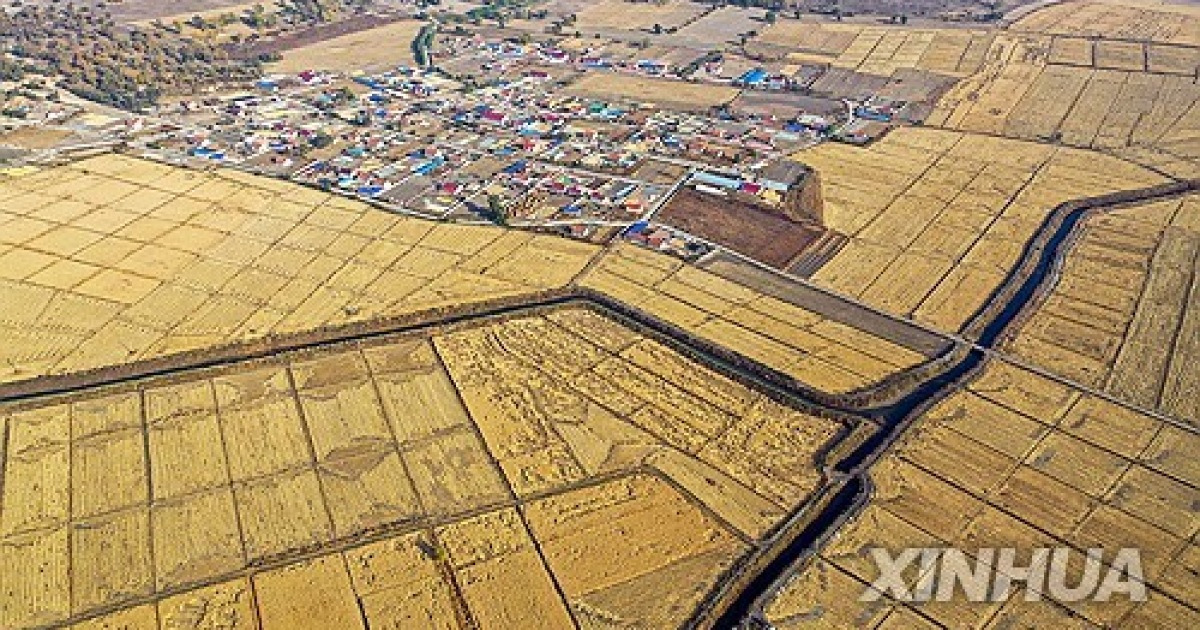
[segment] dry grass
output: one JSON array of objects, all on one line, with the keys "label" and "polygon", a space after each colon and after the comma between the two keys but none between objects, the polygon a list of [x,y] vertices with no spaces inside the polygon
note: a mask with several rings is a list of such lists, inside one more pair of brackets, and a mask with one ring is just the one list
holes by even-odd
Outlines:
[{"label": "dry grass", "polygon": [[966,131],[978,131],[1034,140],[1056,139],[1068,145],[1106,150],[1180,177],[1193,177],[1200,172],[1200,152],[1193,139],[1200,127],[1200,114],[1194,107],[1200,91],[1192,79],[1200,56],[1200,48],[1169,44],[1146,44],[1140,41],[1118,41],[1006,33],[998,36],[981,71],[963,80],[944,95],[927,121],[931,124]]},{"label": "dry grass", "polygon": [[[79,627],[175,628],[213,623],[235,630],[260,626],[269,630],[313,626],[345,628],[374,627],[459,628],[469,619],[483,627],[564,627],[617,616],[656,627],[679,625],[714,580],[746,548],[669,485],[655,478],[635,476],[530,504],[528,518],[509,508],[489,511],[423,531],[394,535],[340,552],[328,552],[306,560],[253,571],[250,576],[189,590],[146,604],[107,614]],[[634,539],[646,546],[626,545],[630,533],[609,531],[619,527],[635,527]],[[564,584],[565,602],[555,586]]]},{"label": "dry grass", "polygon": [[1048,61],[1053,64],[1061,64],[1083,66],[1092,66],[1094,61],[1094,46],[1091,40],[1083,38],[1061,37],[1055,37],[1052,41]]},{"label": "dry grass", "polygon": [[680,0],[668,0],[664,2],[633,3],[622,0],[603,0],[599,2],[590,2],[581,10],[575,13],[577,17],[576,28],[589,31],[598,29],[631,30],[651,29],[657,23],[665,28],[682,26],[686,21],[700,14],[704,8],[692,3]]},{"label": "dry grass", "polygon": [[1146,54],[1149,72],[1156,72],[1176,74],[1182,74],[1195,73],[1196,69],[1200,64],[1200,47],[1189,47],[1151,44],[1147,46]]},{"label": "dry grass", "polygon": [[[530,527],[573,608],[585,617],[640,619],[654,627],[677,626],[686,620],[686,612],[700,602],[696,594],[746,549],[728,531],[658,479],[647,477],[632,478],[564,494],[531,504],[527,513]],[[625,537],[627,532],[632,534],[627,543],[614,548],[601,542]],[[659,597],[632,596],[640,589]]]},{"label": "dry grass", "polygon": [[689,45],[697,47],[711,46],[716,47],[728,42],[738,42],[738,36],[744,33],[761,30],[766,26],[763,21],[766,11],[731,7],[721,7],[680,29],[678,33],[670,37],[667,41],[679,45]]},{"label": "dry grass", "polygon": [[1136,42],[1110,41],[1101,40],[1095,43],[1094,55],[1096,67],[1139,72],[1145,70],[1145,49],[1143,44]]},{"label": "dry grass", "polygon": [[1086,36],[1193,45],[1200,45],[1200,11],[1194,5],[1174,2],[1114,2],[1106,1],[1073,2],[1051,5],[1027,15],[1013,25],[1013,30],[1065,35]]},{"label": "dry grass", "polygon": [[1043,308],[1024,326],[1008,348],[1024,357],[1082,383],[1101,388],[1134,403],[1185,418],[1195,417],[1196,405],[1182,391],[1193,378],[1186,366],[1196,361],[1194,298],[1197,254],[1200,250],[1200,233],[1195,232],[1198,199],[1194,196],[1178,200],[1144,204],[1092,219],[1064,264],[1061,283],[1054,289]]},{"label": "dry grass", "polygon": [[581,283],[647,311],[708,339],[826,391],[843,392],[873,384],[887,375],[917,364],[924,360],[920,354],[797,306],[751,290],[715,275],[676,264],[655,274],[646,272],[642,261],[667,261],[671,260],[628,246],[622,246],[605,258]]},{"label": "dry grass", "polygon": [[863,29],[862,25],[818,24],[793,20],[782,20],[762,30],[756,41],[776,45],[794,48],[800,51],[814,53],[836,57],[846,50]]},{"label": "dry grass", "polygon": [[[487,514],[440,528],[436,533],[447,552],[467,608],[479,625],[491,627],[524,627],[541,622],[553,625],[571,625],[570,615],[536,549],[523,519],[512,509]],[[439,623],[449,623],[449,619],[439,619]]]},{"label": "dry grass", "polygon": [[[758,395],[648,339],[627,338],[614,345],[604,341],[622,333],[611,321],[585,311],[564,310],[542,318],[515,319],[491,328],[466,330],[436,340],[455,382],[461,384],[467,405],[513,489],[520,495],[555,491],[590,476],[664,458],[667,466],[681,473],[733,478],[757,494],[732,503],[712,494],[722,504],[711,508],[752,535],[759,535],[779,513],[779,508],[811,492],[820,482],[815,470],[802,471],[817,447],[833,438],[833,424],[797,413],[791,422],[776,424],[790,412],[759,399]],[[794,445],[776,467],[762,464],[776,455],[768,452],[752,455],[758,447],[752,443],[776,425]],[[673,447],[699,457],[676,460],[664,446]],[[729,492],[739,492],[732,481]],[[743,458],[759,462],[752,467]]]},{"label": "dry grass", "polygon": [[125,0],[114,4],[111,9],[118,20],[144,25],[156,19],[169,23],[175,20],[185,20],[196,14],[208,19],[213,19],[227,13],[239,14],[248,9],[252,9],[257,3],[234,0]]},{"label": "dry grass", "polygon": [[392,23],[376,28],[341,36],[282,52],[282,61],[268,65],[268,71],[282,73],[295,73],[307,70],[324,70],[340,72],[379,70],[400,65],[414,65],[411,43],[424,23],[416,20],[406,20]]},{"label": "dry grass", "polygon": [[964,76],[978,70],[993,35],[987,32],[958,29],[928,29],[804,22],[789,19],[781,21],[764,29],[754,41],[774,47],[793,49],[799,55],[809,55],[814,62],[830,62],[835,66],[869,74],[888,76],[901,69],[918,69],[955,76]]},{"label": "dry grass", "polygon": [[45,149],[57,146],[73,136],[73,132],[66,130],[46,128],[39,126],[21,126],[9,131],[0,133],[0,145],[6,145],[24,149]]}]

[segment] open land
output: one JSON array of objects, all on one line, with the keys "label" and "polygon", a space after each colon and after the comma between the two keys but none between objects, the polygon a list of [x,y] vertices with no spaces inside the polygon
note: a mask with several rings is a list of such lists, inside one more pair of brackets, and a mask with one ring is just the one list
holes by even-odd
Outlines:
[{"label": "open land", "polygon": [[1186,2],[1103,2],[1074,2],[1054,4],[1029,14],[1012,25],[1012,30],[1020,31],[1110,39],[1142,41],[1200,46],[1200,7]]},{"label": "open land", "polygon": [[917,69],[953,76],[965,76],[979,70],[994,34],[986,31],[959,29],[928,29],[813,22],[798,20],[784,20],[765,28],[754,40],[754,44],[768,46],[792,61],[814,63],[825,62],[834,66],[869,74],[889,76],[899,69]]},{"label": "open land", "polygon": [[377,69],[414,64],[411,42],[424,23],[416,20],[403,20],[385,25],[331,38],[282,51],[282,60],[268,65],[269,71],[283,73],[298,73],[306,70],[323,69],[347,72]]},{"label": "open land", "polygon": [[1200,125],[1200,88],[1193,79],[1200,64],[1200,46],[1191,48],[1133,44],[1136,49],[1122,51],[1117,42],[1098,40],[1093,51],[1089,40],[1083,49],[1063,39],[1036,35],[1004,36],[993,46],[986,69],[956,85],[942,99],[926,123],[936,126],[1036,140],[1050,140],[1073,146],[1092,148],[1120,155],[1177,176],[1193,177],[1200,172],[1200,149],[1194,140]]},{"label": "open land", "polygon": [[[520,10],[443,27],[432,46],[457,80],[410,68],[415,19],[375,28],[374,15],[342,19],[253,43],[285,54],[270,80],[233,95],[177,100],[140,119],[113,117],[108,133],[154,161],[117,154],[0,170],[0,567],[0,626],[106,628],[685,627],[748,595],[773,627],[1200,627],[1196,372],[1200,201],[1182,179],[1200,174],[1196,85],[1200,7],[1154,0],[1079,0],[1032,8],[998,28],[915,19],[912,28],[865,15],[837,21],[691,3],[558,0],[539,7],[581,37],[545,37],[550,22]],[[1082,603],[1012,596],[1006,603],[861,601],[876,574],[869,547],[1140,548],[1150,599]],[[757,233],[742,209],[712,202],[753,193],[788,155],[820,173],[826,235],[796,262],[811,234],[791,224]],[[1009,295],[1059,204],[1114,192],[1141,195],[1138,203],[1105,204],[1082,221],[1030,302]],[[1028,306],[995,344],[972,317],[1015,303]],[[860,500],[824,521],[825,496],[864,486]],[[702,170],[723,190],[704,198],[683,183]],[[841,133],[861,116],[879,118],[866,140]],[[28,145],[69,134],[74,120],[23,138]],[[25,112],[48,121],[72,116],[48,101]],[[811,526],[825,532],[795,554],[787,541]],[[234,164],[308,185],[265,178],[212,164]],[[853,448],[870,434],[882,439],[863,460]],[[766,566],[776,552],[799,560],[787,570]],[[224,8],[200,1],[177,11]]]},{"label": "open land", "polygon": [[547,236],[508,234],[497,228],[435,224],[376,211],[363,204],[291,184],[229,171],[209,173],[173,168],[138,159],[106,156],[4,182],[3,280],[5,303],[22,305],[4,310],[5,382],[114,364],[237,341],[371,319],[385,313],[397,314],[535,291],[567,283],[597,251],[594,247]]},{"label": "open land", "polygon": [[743,355],[826,392],[844,393],[870,387],[884,378],[922,363],[928,356],[896,342],[846,325],[833,318],[748,288],[734,281],[681,264],[654,264],[641,249],[623,245],[604,258],[580,281],[581,286],[594,289]]},{"label": "open land", "polygon": [[130,22],[148,22],[154,20],[169,21],[173,19],[186,19],[196,15],[207,17],[215,17],[223,13],[237,13],[254,7],[257,3],[240,0],[123,0],[116,3],[110,3],[113,16],[119,20]]},{"label": "open land", "polygon": [[[183,0],[164,3],[160,2],[151,4],[146,2],[126,2],[124,7],[113,12],[115,18],[143,26],[151,26],[156,22],[169,23],[191,20],[197,16],[205,20],[219,22],[222,17],[228,15],[240,15],[248,10],[252,10],[262,3],[252,2],[238,2],[222,0]],[[232,25],[223,25],[222,33],[230,33]],[[253,29],[245,29],[245,33],[252,33]]]},{"label": "open land", "polygon": [[[1195,568],[1197,471],[1187,462],[1200,446],[1194,423],[1198,411],[1180,387],[1194,387],[1194,280],[1196,272],[1196,199],[1194,195],[1109,209],[1085,219],[1045,300],[1001,348],[1021,361],[1069,379],[1049,378],[1002,359],[993,360],[967,386],[920,416],[894,448],[870,469],[875,492],[865,507],[812,558],[803,562],[765,604],[765,615],[774,627],[1046,627],[1160,627],[1200,621],[1192,588],[1179,585]],[[926,298],[893,302],[888,309],[920,304],[911,315],[947,329],[964,320],[938,311],[929,296],[951,290],[955,308],[972,314],[971,283],[985,295],[1011,264],[1004,262],[987,271],[974,262],[1016,260],[1020,252],[1001,254],[996,245],[1029,240],[1023,221],[1041,222],[1033,207],[1051,208],[1063,200],[1195,175],[1194,6],[1159,3],[1066,3],[1035,11],[998,36],[981,70],[953,88],[929,123],[971,133],[950,137],[931,131],[894,133],[865,151],[875,153],[861,176],[872,188],[838,190],[837,175],[854,153],[820,158],[821,146],[803,159],[822,172],[829,223],[853,236],[841,257],[860,256],[847,270],[904,268],[924,278],[941,274],[883,244],[910,224],[923,225],[929,208],[952,221],[935,241],[958,229],[985,235],[974,246],[958,240],[963,257]],[[879,574],[865,553],[871,547],[1036,547],[1066,544],[1076,549],[1138,547],[1143,552],[1149,601],[1084,603],[1015,597],[1002,604],[972,604],[964,599],[916,605],[885,597],[868,604],[858,597]],[[869,303],[888,305],[882,295],[870,300],[871,287],[895,286],[897,276],[843,276],[836,258],[816,276]],[[969,176],[935,156],[943,153],[968,166],[974,156],[991,155],[991,164]],[[915,194],[912,204],[894,207],[903,214],[868,237],[884,207]],[[909,152],[893,178],[890,157],[900,149],[890,141],[920,147],[926,159]],[[1053,147],[1049,143],[1092,148],[1130,161]],[[992,219],[968,220],[972,212],[996,206]],[[1118,405],[1105,396],[1139,405],[1145,412]],[[1040,141],[1018,145],[996,135]],[[893,201],[870,199],[891,188]],[[927,177],[950,190],[926,189]],[[982,246],[994,229],[996,241]]]},{"label": "open land", "polygon": [[60,144],[64,141],[72,138],[73,134],[68,131],[62,130],[41,128],[32,126],[22,126],[10,131],[0,132],[0,145],[15,147],[23,149],[47,149]]},{"label": "open land", "polygon": [[577,20],[574,27],[584,31],[607,30],[651,30],[656,23],[664,28],[679,27],[702,14],[705,8],[698,4],[681,0],[669,0],[659,3],[646,3],[635,6],[621,0],[603,0],[599,2],[589,2],[575,13]]},{"label": "open land", "polygon": [[781,215],[752,205],[701,193],[685,187],[677,193],[657,218],[699,237],[718,242],[736,251],[778,268],[786,268],[814,241],[822,234],[821,226],[796,223]]},{"label": "open land", "polygon": [[[790,322],[776,325],[792,349],[772,360],[798,374],[808,374],[843,391],[864,386],[926,357],[869,334],[873,347],[854,352],[853,327],[699,270],[667,256],[626,246],[607,255],[598,247],[553,236],[508,231],[492,226],[438,224],[376,210],[365,204],[287,183],[226,170],[199,172],[121,156],[109,155],[6,180],[0,184],[9,202],[0,218],[0,289],[9,305],[0,319],[6,338],[0,382],[116,365],[183,352],[467,304],[517,297],[570,285],[595,257],[600,259],[579,282],[618,298],[653,297],[653,312],[718,341],[724,327],[754,315],[754,309],[788,309]],[[810,324],[826,330],[827,338],[800,334]],[[800,364],[784,363],[810,353]]]},{"label": "open land", "polygon": [[673,45],[690,46],[706,49],[718,47],[726,43],[738,41],[740,35],[762,30],[766,25],[763,21],[766,11],[759,9],[746,10],[734,7],[722,7],[709,12],[680,29],[666,40]]}]

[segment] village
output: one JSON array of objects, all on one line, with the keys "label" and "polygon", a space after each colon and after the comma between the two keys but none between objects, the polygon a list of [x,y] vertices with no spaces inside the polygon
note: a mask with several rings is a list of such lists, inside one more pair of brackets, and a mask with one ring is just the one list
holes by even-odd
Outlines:
[{"label": "village", "polygon": [[147,0],[19,0],[0,10],[0,424],[0,628],[347,630],[377,628],[1200,628],[1200,369],[1200,4],[1186,0]]},{"label": "village", "polygon": [[919,72],[891,82],[822,60],[782,53],[766,33],[794,28],[758,10],[673,9],[642,29],[655,38],[636,37],[637,30],[570,32],[598,22],[579,23],[574,14],[505,21],[501,14],[467,28],[451,13],[425,14],[418,5],[376,14],[382,25],[294,49],[264,66],[258,79],[227,82],[190,93],[165,96],[152,107],[123,112],[56,89],[54,76],[17,78],[0,83],[5,98],[0,141],[8,167],[51,162],[113,148],[168,164],[205,169],[220,167],[279,178],[368,203],[387,211],[432,220],[501,225],[551,232],[596,243],[620,237],[691,260],[725,246],[764,262],[763,248],[780,229],[788,246],[767,264],[785,269],[822,232],[819,183],[806,172],[771,176],[802,165],[788,157],[827,141],[867,146],[896,126],[920,121],[944,86]]},{"label": "village", "polygon": [[797,89],[794,78],[737,60],[729,65],[709,54],[693,58],[674,48],[659,56],[631,57],[628,45],[564,48],[556,38],[540,42],[475,35],[438,37],[438,53],[451,60],[436,66],[398,65],[369,73],[305,69],[298,72],[269,74],[242,91],[173,101],[139,122],[131,144],[144,156],[176,164],[219,165],[281,178],[372,203],[387,210],[424,218],[549,230],[580,239],[603,242],[621,234],[639,243],[692,259],[713,249],[704,238],[655,222],[656,215],[681,187],[716,197],[729,196],[765,209],[781,209],[795,181],[772,181],[768,172],[794,152],[832,138],[850,142],[867,142],[859,131],[871,125],[881,134],[904,103],[845,102],[811,112],[794,108],[680,104],[613,91],[612,96],[588,86],[590,81],[675,83],[683,90],[699,88],[785,96]]}]

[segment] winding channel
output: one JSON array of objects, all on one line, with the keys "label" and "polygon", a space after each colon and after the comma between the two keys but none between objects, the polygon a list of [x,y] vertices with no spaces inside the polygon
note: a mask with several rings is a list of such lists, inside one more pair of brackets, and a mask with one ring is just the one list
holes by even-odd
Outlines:
[{"label": "winding channel", "polygon": [[[809,515],[788,535],[786,524],[777,537],[779,543],[774,549],[764,550],[756,572],[742,576],[737,589],[721,598],[727,603],[721,613],[709,616],[711,626],[719,629],[767,627],[763,611],[765,600],[780,587],[800,562],[812,555],[847,521],[863,509],[871,496],[870,466],[927,410],[957,391],[980,372],[990,352],[1038,308],[1054,284],[1082,221],[1094,213],[1184,195],[1200,190],[1200,180],[1189,180],[1067,202],[1056,207],[1027,243],[1017,264],[964,329],[976,339],[965,355],[943,371],[916,385],[906,394],[888,405],[858,410],[844,410],[877,422],[881,428],[863,443],[831,466],[835,483],[827,489],[816,515]],[[698,625],[710,625],[697,618]]]}]

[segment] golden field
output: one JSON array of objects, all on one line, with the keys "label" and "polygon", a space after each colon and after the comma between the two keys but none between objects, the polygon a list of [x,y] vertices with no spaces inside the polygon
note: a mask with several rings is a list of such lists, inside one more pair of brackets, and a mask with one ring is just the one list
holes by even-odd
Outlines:
[{"label": "golden field", "polygon": [[[1200,525],[1192,505],[1200,480],[1195,461],[1200,452],[1200,436],[1000,361],[992,361],[977,380],[924,414],[889,455],[873,465],[871,477],[877,487],[869,505],[837,534],[814,559],[799,567],[765,607],[768,619],[777,628],[830,627],[930,628],[945,627],[1190,627],[1200,622],[1194,576],[1200,551],[1193,539]],[[945,545],[963,549],[1068,545],[1081,552],[1098,547],[1111,554],[1121,547],[1139,546],[1150,598],[1142,604],[1118,596],[1106,603],[1061,603],[1043,594],[1041,601],[1029,602],[1020,591],[1003,603],[966,602],[960,590],[952,601],[905,605],[886,597],[868,604],[858,598],[879,573],[866,548]],[[1078,580],[1078,568],[1071,568],[1071,580]]]},{"label": "golden field", "polygon": [[1193,79],[1200,64],[1200,47],[1100,39],[1096,40],[1011,32],[998,34],[982,70],[960,81],[941,98],[925,123],[937,127],[1041,141],[1053,141],[1076,147],[1091,148],[1123,157],[1178,177],[1194,177],[1200,174],[1200,144],[1195,140],[1200,129],[1200,88]]},{"label": "golden field", "polygon": [[[662,482],[652,477],[633,476],[583,490],[529,503],[523,510],[499,509],[343,549],[337,549],[275,567],[253,569],[249,574],[182,591],[69,626],[81,629],[165,630],[179,628],[251,629],[334,628],[341,630],[376,628],[461,628],[568,627],[594,620],[675,624],[684,620],[694,594],[673,581],[686,576],[705,581],[713,579],[745,547]],[[641,542],[658,552],[638,555],[635,563],[620,564],[620,548],[580,537],[613,535],[612,527],[638,526]],[[617,583],[605,588],[594,573],[581,582],[573,578],[581,567],[598,568]],[[674,526],[666,530],[646,525],[667,517]],[[565,580],[566,602],[555,583]],[[619,590],[635,589],[634,597]]]},{"label": "golden field", "polygon": [[[8,200],[0,214],[0,298],[7,306],[0,314],[0,329],[8,342],[0,350],[0,383],[74,372],[301,332],[560,289],[576,282],[612,295],[723,344],[726,337],[761,361],[780,366],[816,387],[843,391],[868,385],[885,376],[923,361],[925,357],[853,328],[849,323],[825,319],[807,310],[660,255],[623,246],[613,251],[556,237],[487,227],[433,223],[376,210],[366,205],[291,184],[224,170],[200,173],[126,157],[110,155],[0,181],[0,194]],[[792,350],[781,356],[740,327],[761,325]],[[627,290],[630,282],[648,297],[657,293],[647,304]],[[599,263],[583,274],[592,259]]]},{"label": "golden field", "polygon": [[0,289],[0,298],[7,306],[0,315],[0,329],[8,342],[0,352],[0,382],[112,365],[234,342],[530,292],[567,284],[600,249],[558,238],[507,232],[498,228],[437,224],[378,211],[366,205],[283,182],[227,171],[197,172],[111,155],[0,182]]},{"label": "golden field", "polygon": [[618,619],[657,627],[681,625],[730,566],[824,483],[817,454],[838,439],[843,425],[784,405],[635,331],[600,311],[571,306],[447,329],[298,351],[220,368],[140,380],[59,398],[0,407],[5,462],[0,495],[0,559],[12,581],[0,593],[0,627],[23,628],[74,620],[133,605],[111,619],[153,618],[156,607],[164,627],[207,606],[265,628],[293,628],[300,622],[358,628],[360,608],[371,624],[506,627]]},{"label": "golden field", "polygon": [[809,23],[798,20],[782,20],[762,30],[756,40],[775,45],[791,47],[804,52],[835,57],[843,52],[862,31],[863,26],[848,24],[825,24]]},{"label": "golden field", "polygon": [[900,128],[866,149],[828,143],[794,156],[817,169],[822,176],[826,224],[850,237],[850,242],[812,277],[814,281],[894,314],[907,316],[945,331],[958,331],[998,286],[1020,256],[1024,245],[1056,205],[1069,200],[1163,182],[1161,176],[1122,160],[1088,151],[944,130]]},{"label": "golden field", "polygon": [[921,353],[777,298],[753,290],[719,276],[625,244],[617,246],[579,281],[581,286],[597,290],[699,336],[780,371],[824,392],[843,393],[867,387],[888,376],[915,366],[929,359]]},{"label": "golden field", "polygon": [[702,14],[705,7],[681,0],[665,0],[660,2],[632,4],[623,0],[601,0],[597,2],[587,2],[582,9],[575,13],[576,21],[572,26],[578,29],[589,31],[596,30],[632,30],[651,29],[656,23],[664,28],[679,27]]},{"label": "golden field", "polygon": [[946,30],[892,29],[866,27],[853,40],[831,63],[835,66],[875,75],[890,76],[898,69],[917,69],[957,76],[969,74],[978,69],[992,36],[982,31]]},{"label": "golden field", "polygon": [[1198,338],[1196,305],[1200,300],[1195,279],[1200,263],[1200,197],[1194,196],[1125,208],[1090,218],[1066,260],[1059,281],[1042,307],[1007,345],[1007,349],[1046,368],[1139,405],[1184,419],[1200,417],[1200,408],[1195,397]]},{"label": "golden field", "polygon": [[975,72],[981,65],[994,35],[985,31],[958,29],[932,29],[874,26],[860,24],[811,22],[788,19],[780,21],[763,29],[753,42],[794,51],[792,60],[808,62],[825,62],[837,67],[883,76],[890,76],[898,69],[918,69],[953,76],[964,76]]},{"label": "golden field", "polygon": [[1051,34],[1145,41],[1200,46],[1200,8],[1186,3],[1146,0],[1129,2],[1123,1],[1103,0],[1102,1],[1062,2],[1042,8],[1024,17],[1011,26],[1010,30]]},{"label": "golden field", "polygon": [[[572,304],[352,342],[0,406],[0,560],[16,578],[0,589],[0,628],[74,623],[81,627],[175,628],[414,627],[674,627],[682,625],[727,571],[826,484],[822,452],[842,439],[844,424],[783,403],[602,309]],[[416,220],[294,185],[228,171],[195,172],[112,155],[0,179],[0,384],[112,366],[334,327],[579,287],[595,291],[827,394],[855,393],[930,360],[921,352],[716,273],[624,243],[603,248],[538,234]],[[993,627],[1036,620],[1134,626],[1195,618],[1197,435],[994,358],[983,376],[929,411],[873,469],[877,495],[775,598],[766,611],[776,626]],[[958,331],[1016,263],[1025,243],[1057,203],[1162,182],[1165,177],[1121,157],[1035,140],[1061,133],[1064,144],[1112,151],[1174,173],[1188,170],[1197,108],[1168,115],[1195,94],[1181,77],[1135,69],[1136,47],[1154,66],[1186,68],[1172,35],[1139,47],[1053,35],[852,27],[776,32],[766,35],[859,72],[885,74],[912,67],[968,77],[940,103],[932,128],[900,128],[864,149],[829,142],[796,156],[822,173],[828,225],[851,239],[812,281],[946,332]],[[1186,418],[1194,417],[1198,203],[1193,199],[1118,210],[1090,221],[1049,300],[1004,351],[1122,399]],[[866,546],[955,544],[970,547],[1060,542],[1079,547],[1141,545],[1155,593],[1144,606],[1036,603],[862,606],[856,597],[872,578]],[[600,96],[708,106],[736,89],[590,74],[572,88]],[[582,11],[580,21],[620,29],[617,2]],[[656,22],[693,7],[663,6]]]},{"label": "golden field", "polygon": [[267,69],[272,72],[292,74],[308,70],[323,70],[339,72],[365,71],[387,69],[400,65],[413,66],[415,62],[412,52],[412,42],[424,23],[417,20],[403,20],[382,26],[321,41],[305,46],[284,51],[281,60],[267,65]]},{"label": "golden field", "polygon": [[[292,627],[302,619],[347,628],[359,623],[512,627],[540,619],[681,625],[735,561],[825,483],[817,455],[842,436],[843,424],[788,407],[597,311],[572,306],[432,332],[321,348],[1,407],[0,561],[11,567],[19,588],[0,589],[4,628],[65,622],[172,628],[216,620],[230,627]],[[105,156],[54,169],[25,171],[0,183],[8,200],[1,218],[6,382],[108,366],[244,341],[562,287],[574,281],[834,392],[863,387],[927,359],[917,352],[670,258],[623,245],[610,251],[546,236],[411,220],[300,187],[226,171],[190,172],[119,156]]]},{"label": "golden field", "polygon": [[1141,41],[1110,40],[1063,36],[1054,36],[1051,40],[1048,63],[1052,65],[1064,65],[1139,72],[1193,76],[1200,61],[1200,46],[1153,43]]},{"label": "golden field", "polygon": [[545,318],[519,318],[491,327],[452,333],[434,340],[440,355],[513,491],[519,496],[545,493],[595,476],[647,465],[660,469],[707,503],[721,518],[752,539],[761,535],[787,511],[787,506],[812,493],[822,481],[812,462],[818,447],[833,440],[838,424],[788,409],[715,372],[695,365],[659,342],[641,337],[590,310],[574,309],[549,313]]}]

